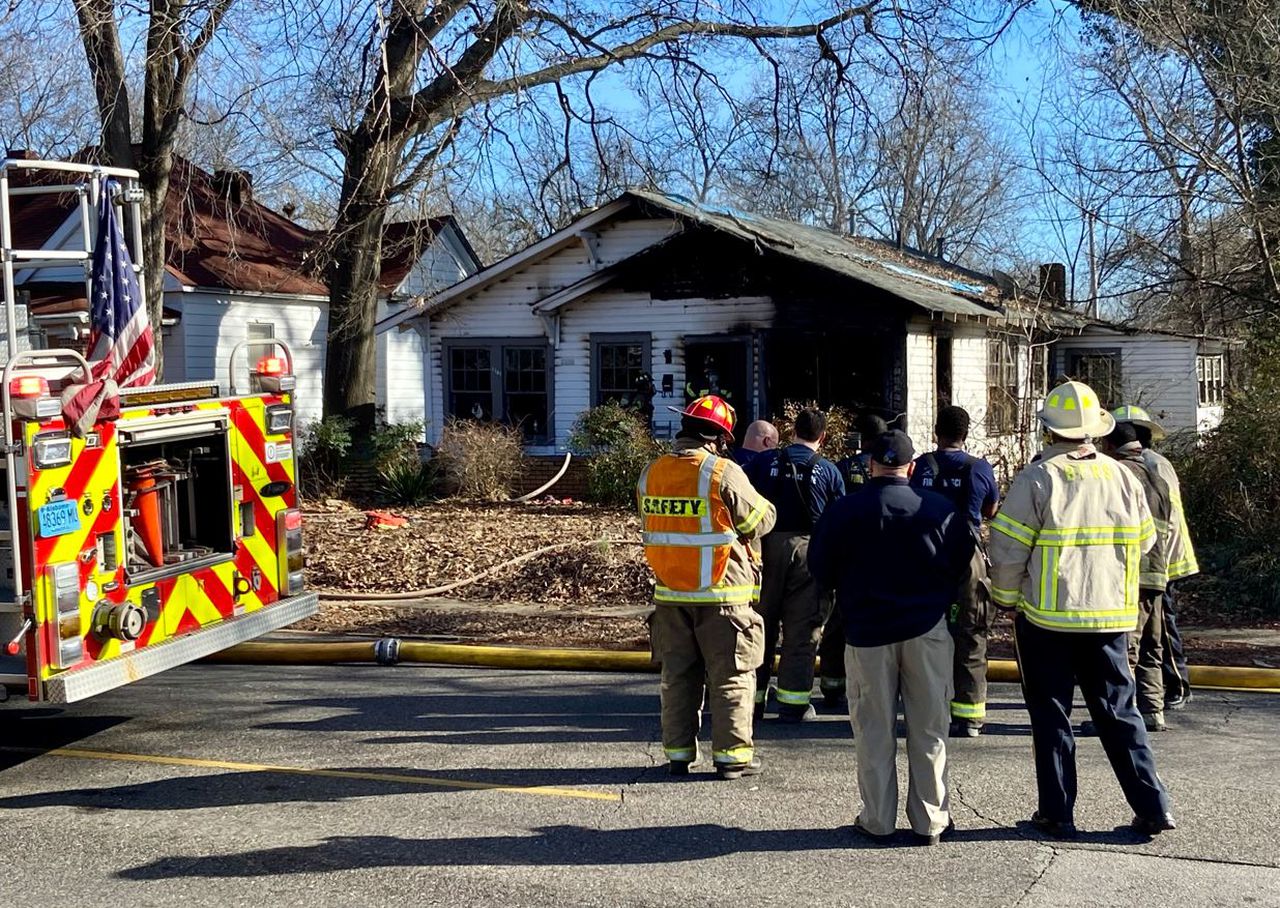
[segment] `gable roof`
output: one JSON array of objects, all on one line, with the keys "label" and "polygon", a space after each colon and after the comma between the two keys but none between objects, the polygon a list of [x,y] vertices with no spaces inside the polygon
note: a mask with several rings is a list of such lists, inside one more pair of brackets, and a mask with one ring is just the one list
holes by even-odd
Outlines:
[{"label": "gable roof", "polygon": [[[249,175],[223,172],[212,174],[180,157],[175,157],[164,213],[166,228],[166,271],[183,285],[246,292],[327,297],[328,289],[319,272],[318,258],[327,234],[306,228],[253,198]],[[439,230],[451,229],[464,245],[466,241],[452,216],[446,216],[389,224],[385,229],[387,248],[378,287],[386,293],[400,284]],[[15,245],[33,250],[46,244],[74,212],[78,200],[75,194],[17,196],[10,201]]]},{"label": "gable roof", "polygon": [[[472,294],[579,240],[581,233],[632,210],[673,218],[687,226],[705,226],[795,261],[868,284],[930,312],[958,317],[999,318],[1002,314],[994,281],[901,251],[874,240],[846,236],[824,229],[729,209],[699,204],[679,196],[636,189],[580,216],[564,228],[435,295],[423,309],[392,314],[377,324],[380,332],[411,319],[440,312]],[[623,264],[679,237],[678,233],[640,250],[622,261],[603,268],[532,303],[536,312],[549,313],[611,282]]]}]

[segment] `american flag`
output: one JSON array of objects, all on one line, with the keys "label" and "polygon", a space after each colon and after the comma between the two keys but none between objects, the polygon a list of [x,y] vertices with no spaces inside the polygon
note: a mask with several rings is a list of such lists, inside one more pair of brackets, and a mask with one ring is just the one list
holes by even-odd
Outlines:
[{"label": "american flag", "polygon": [[93,256],[91,280],[92,289],[90,334],[88,348],[96,379],[114,379],[121,388],[149,384],[155,381],[155,353],[152,329],[128,249],[124,241],[112,197],[118,186],[113,180],[104,184],[99,205],[98,234]]}]

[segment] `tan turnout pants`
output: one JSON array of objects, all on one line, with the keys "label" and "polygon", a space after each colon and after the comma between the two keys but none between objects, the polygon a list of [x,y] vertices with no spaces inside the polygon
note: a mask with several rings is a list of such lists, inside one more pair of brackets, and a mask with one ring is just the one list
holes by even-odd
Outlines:
[{"label": "tan turnout pants", "polygon": [[718,764],[748,763],[753,757],[752,717],[755,685],[755,672],[764,658],[764,633],[761,618],[749,604],[725,606],[679,606],[658,604],[650,620],[653,659],[661,664],[662,745],[669,761],[696,761],[697,741],[704,698],[709,687],[709,704],[712,715],[712,759]]},{"label": "tan turnout pants", "polygon": [[1163,668],[1165,641],[1163,613],[1163,591],[1141,589],[1139,600],[1139,616],[1137,629],[1129,634],[1128,651],[1129,663],[1136,680],[1138,709],[1144,716],[1162,714],[1164,710],[1164,687]]},{"label": "tan turnout pants", "polygon": [[889,835],[897,828],[898,782],[896,758],[896,722],[898,697],[901,693],[907,735],[908,783],[906,813],[912,830],[923,835],[939,835],[950,823],[946,755],[952,675],[953,642],[944,617],[924,635],[898,643],[873,647],[846,647],[846,660],[850,717],[855,739],[858,782],[863,805],[858,822],[873,835]]}]

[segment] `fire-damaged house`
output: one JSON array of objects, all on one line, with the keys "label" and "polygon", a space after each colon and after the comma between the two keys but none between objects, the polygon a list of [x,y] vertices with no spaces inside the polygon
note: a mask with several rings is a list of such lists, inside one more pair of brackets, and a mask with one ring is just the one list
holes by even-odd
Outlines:
[{"label": "fire-damaged house", "polygon": [[1063,332],[1078,336],[1102,323],[1072,315],[1059,323],[1049,308],[1014,299],[992,279],[867,240],[646,191],[629,191],[540,241],[436,294],[424,309],[396,314],[379,323],[379,331],[415,329],[427,338],[429,441],[436,442],[448,418],[500,419],[522,428],[531,455],[565,450],[574,422],[587,408],[617,399],[651,411],[655,435],[670,437],[679,418],[667,410],[704,391],[717,389],[735,405],[741,422],[779,413],[787,401],[811,401],[895,417],[919,443],[928,442],[937,408],[951,402],[968,408],[974,418],[971,447],[990,454],[1001,448],[1015,458],[1033,441],[1033,416],[1051,373],[1049,343]]}]

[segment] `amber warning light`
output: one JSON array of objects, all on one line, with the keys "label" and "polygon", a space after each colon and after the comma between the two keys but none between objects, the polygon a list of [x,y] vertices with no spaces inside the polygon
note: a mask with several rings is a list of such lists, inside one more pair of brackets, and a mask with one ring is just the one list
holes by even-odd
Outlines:
[{"label": "amber warning light", "polygon": [[264,357],[256,364],[255,373],[260,390],[266,392],[278,392],[292,390],[295,386],[295,378],[288,371],[285,359],[278,357]]}]

